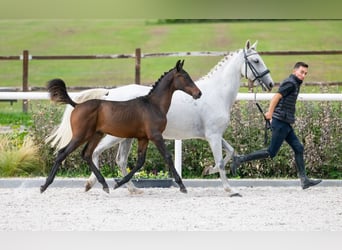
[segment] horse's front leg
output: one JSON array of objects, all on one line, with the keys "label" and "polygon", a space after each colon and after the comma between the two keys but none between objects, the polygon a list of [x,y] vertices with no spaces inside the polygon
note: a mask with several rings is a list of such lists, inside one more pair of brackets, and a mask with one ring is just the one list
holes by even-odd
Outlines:
[{"label": "horse's front leg", "polygon": [[215,136],[210,137],[208,140],[210,146],[214,157],[215,163],[215,168],[219,169],[220,178],[222,182],[225,191],[229,192],[232,194],[229,196],[242,196],[230,186],[227,179],[226,174],[224,162],[222,154],[222,137],[219,135]]},{"label": "horse's front leg", "polygon": [[[226,155],[224,159],[223,160],[223,165],[226,166],[228,162],[231,158],[232,157],[234,152],[234,148],[223,138],[221,138],[222,140],[222,145],[223,149],[226,153]],[[211,174],[218,173],[219,171],[219,167],[220,166],[216,165],[213,167],[211,166],[206,168],[203,172],[205,174]]]},{"label": "horse's front leg", "polygon": [[224,166],[226,166],[228,162],[232,157],[234,152],[234,148],[223,138],[222,139],[222,144],[223,148],[226,152],[226,155],[224,159]]},{"label": "horse's front leg", "polygon": [[162,135],[158,136],[154,137],[156,138],[151,139],[158,149],[161,154],[168,165],[175,179],[175,182],[179,185],[180,189],[181,192],[186,193],[187,193],[186,187],[184,185],[181,178],[178,173],[174,166],[173,160],[172,159],[172,155],[167,151],[163,137],[162,138]]},{"label": "horse's front leg", "polygon": [[143,165],[145,161],[147,148],[148,144],[148,139],[139,139],[138,142],[138,158],[136,166],[126,175],[122,178],[122,180],[116,183],[115,182],[114,189],[115,189],[121,186],[129,181],[133,176]]}]

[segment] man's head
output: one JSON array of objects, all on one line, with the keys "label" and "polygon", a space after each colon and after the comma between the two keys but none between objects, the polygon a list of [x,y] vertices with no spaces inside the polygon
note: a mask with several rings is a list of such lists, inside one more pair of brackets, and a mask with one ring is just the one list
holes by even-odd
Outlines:
[{"label": "man's head", "polygon": [[306,76],[308,72],[308,66],[309,68],[308,64],[307,64],[303,62],[297,62],[294,66],[293,70],[293,74],[299,79],[303,81]]}]

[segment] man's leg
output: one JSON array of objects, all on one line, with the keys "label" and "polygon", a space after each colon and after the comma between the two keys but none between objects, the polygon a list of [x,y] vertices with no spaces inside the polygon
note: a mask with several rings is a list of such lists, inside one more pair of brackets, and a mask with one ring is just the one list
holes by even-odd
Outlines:
[{"label": "man's leg", "polygon": [[288,124],[280,121],[276,119],[273,119],[272,124],[272,136],[271,140],[270,145],[267,149],[259,150],[246,155],[237,155],[233,156],[233,161],[231,165],[231,174],[236,175],[237,168],[243,163],[246,162],[254,160],[265,159],[269,157],[273,158],[276,155],[280,148],[287,135],[288,131],[290,131],[290,128]]},{"label": "man's leg", "polygon": [[304,155],[304,149],[303,145],[302,145],[292,129],[290,133],[288,135],[286,139],[286,142],[290,145],[293,150],[295,154],[295,161],[298,173],[298,175],[300,179],[302,188],[305,189],[318,184],[322,181],[320,180],[313,180],[308,178],[306,174],[306,172],[304,158],[303,153]]}]

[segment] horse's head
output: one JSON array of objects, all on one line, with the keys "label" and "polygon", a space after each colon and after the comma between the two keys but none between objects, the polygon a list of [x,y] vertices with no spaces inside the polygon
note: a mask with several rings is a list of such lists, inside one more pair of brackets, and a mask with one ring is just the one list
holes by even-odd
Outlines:
[{"label": "horse's head", "polygon": [[183,69],[184,61],[178,60],[175,67],[173,80],[175,89],[177,90],[181,90],[190,95],[195,99],[196,99],[200,98],[202,94],[200,90],[196,85],[187,72]]},{"label": "horse's head", "polygon": [[241,71],[242,75],[254,83],[256,81],[258,82],[257,83],[261,85],[264,91],[270,91],[274,85],[274,83],[269,71],[266,66],[261,57],[256,50],[257,41],[251,47],[249,40],[248,40],[244,49],[243,48],[244,58],[244,63],[241,69]]}]

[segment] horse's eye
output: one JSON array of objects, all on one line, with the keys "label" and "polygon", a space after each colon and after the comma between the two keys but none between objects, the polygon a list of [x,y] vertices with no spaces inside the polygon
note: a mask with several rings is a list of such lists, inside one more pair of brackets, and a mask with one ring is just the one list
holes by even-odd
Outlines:
[{"label": "horse's eye", "polygon": [[255,64],[256,63],[259,63],[259,60],[258,59],[254,59]]}]

